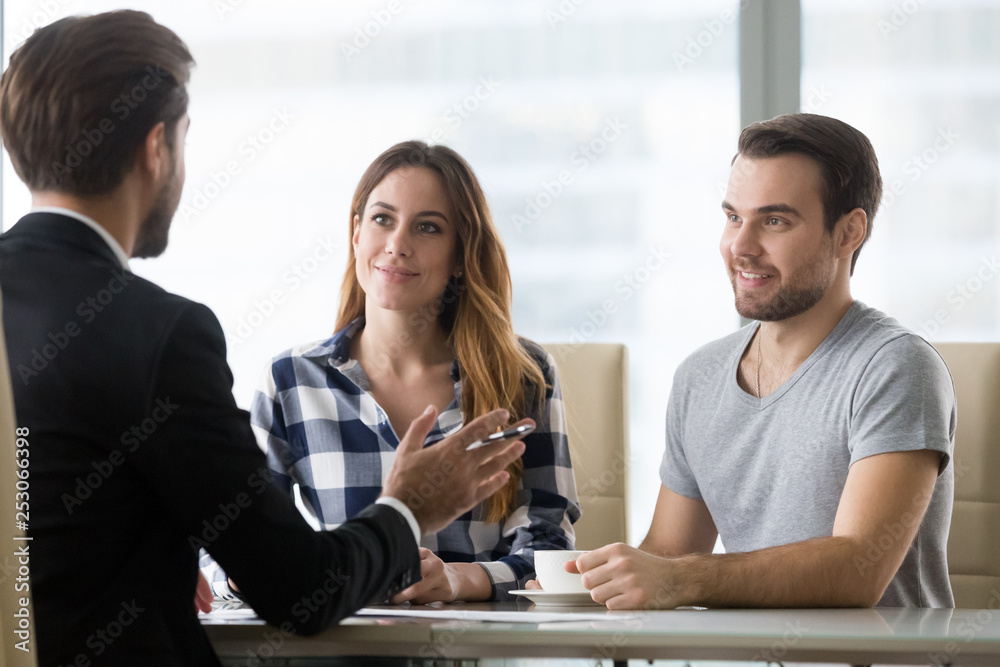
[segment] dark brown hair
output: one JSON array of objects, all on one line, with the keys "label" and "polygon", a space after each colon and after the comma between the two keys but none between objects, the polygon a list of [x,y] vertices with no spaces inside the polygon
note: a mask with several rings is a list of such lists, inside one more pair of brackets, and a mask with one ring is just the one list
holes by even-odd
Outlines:
[{"label": "dark brown hair", "polygon": [[83,17],[64,18],[36,31],[13,55],[0,83],[0,133],[18,175],[32,191],[56,191],[79,196],[104,195],[119,186],[132,165],[139,148],[154,125],[165,123],[167,145],[172,151],[176,123],[187,113],[188,99],[186,88],[193,59],[181,38],[143,12],[124,10]]},{"label": "dark brown hair", "polygon": [[851,267],[852,275],[860,250],[870,237],[874,220],[882,194],[882,181],[876,155],[868,138],[855,128],[837,119],[813,114],[798,113],[783,115],[750,125],[741,132],[738,144],[738,154],[750,159],[762,159],[789,153],[799,153],[814,159],[820,167],[825,229],[832,233],[839,218],[857,208],[863,209],[867,217],[867,228],[864,240],[852,256]]},{"label": "dark brown hair", "polygon": [[[449,282],[441,299],[440,308],[416,315],[418,327],[436,319],[448,334],[448,341],[458,358],[462,388],[460,409],[466,422],[497,408],[508,409],[512,422],[529,415],[532,407],[541,408],[546,395],[546,381],[536,361],[525,351],[513,331],[510,313],[512,287],[504,246],[494,225],[480,184],[469,164],[453,149],[440,145],[430,146],[420,141],[407,141],[392,146],[375,159],[362,176],[352,200],[347,238],[352,239],[356,217],[363,218],[370,194],[389,173],[404,167],[429,168],[440,177],[456,220],[458,261],[463,271],[461,283]],[[353,243],[349,243],[348,261],[341,290],[336,329],[340,330],[365,312],[365,295],[358,281]],[[508,483],[486,501],[486,522],[501,522],[510,514],[523,471],[523,462],[519,459],[507,469],[511,474]]]}]

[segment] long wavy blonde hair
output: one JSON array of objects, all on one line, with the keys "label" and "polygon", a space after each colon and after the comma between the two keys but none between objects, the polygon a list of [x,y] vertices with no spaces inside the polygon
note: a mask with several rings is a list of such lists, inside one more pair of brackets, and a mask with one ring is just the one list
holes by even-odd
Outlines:
[{"label": "long wavy blonde hair", "polygon": [[[540,411],[546,396],[546,381],[537,363],[523,348],[513,331],[510,314],[512,287],[504,246],[493,223],[482,188],[468,163],[452,149],[442,145],[430,146],[420,141],[408,141],[394,145],[376,158],[363,175],[353,196],[349,219],[349,240],[353,238],[355,219],[362,219],[370,193],[391,172],[402,167],[421,167],[433,170],[440,176],[453,213],[456,217],[458,264],[463,270],[462,278],[451,280],[430,316],[440,323],[459,362],[462,387],[460,408],[466,422],[497,408],[507,408],[513,422],[528,415],[533,405]],[[340,330],[365,313],[365,295],[358,281],[353,243],[348,242],[348,261],[341,290],[336,329]],[[508,483],[486,501],[486,522],[497,523],[510,515],[524,465],[519,458],[508,469],[510,476]]]}]

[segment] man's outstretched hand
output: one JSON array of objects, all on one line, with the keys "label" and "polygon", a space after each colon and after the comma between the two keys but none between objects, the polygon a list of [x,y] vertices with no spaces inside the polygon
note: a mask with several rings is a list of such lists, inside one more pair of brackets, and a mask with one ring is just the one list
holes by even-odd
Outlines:
[{"label": "man's outstretched hand", "polygon": [[[472,421],[452,436],[425,448],[423,443],[437,416],[437,410],[430,405],[424,413],[413,421],[398,446],[394,463],[383,486],[382,495],[396,498],[406,504],[413,513],[423,534],[438,532],[459,516],[480,503],[504,486],[510,478],[506,468],[521,456],[526,445],[516,440],[504,440],[470,450],[469,445],[495,432],[506,423],[510,413],[501,409],[495,410]],[[516,424],[535,424],[529,418]]]},{"label": "man's outstretched hand", "polygon": [[195,604],[196,612],[210,613],[212,610],[212,602],[214,598],[211,587],[205,577],[203,573],[199,571],[198,575],[198,579],[196,587]]}]

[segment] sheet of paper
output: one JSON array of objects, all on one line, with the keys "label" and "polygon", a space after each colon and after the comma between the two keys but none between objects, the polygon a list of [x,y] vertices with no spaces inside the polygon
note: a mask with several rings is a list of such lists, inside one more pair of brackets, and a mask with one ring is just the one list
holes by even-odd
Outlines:
[{"label": "sheet of paper", "polygon": [[441,607],[435,608],[412,607],[408,608],[363,608],[357,612],[355,616],[383,616],[423,618],[443,620],[484,621],[516,623],[539,623],[581,621],[625,621],[637,618],[637,614],[609,612],[552,612],[530,611],[476,611]]},{"label": "sheet of paper", "polygon": [[209,621],[244,621],[259,620],[256,612],[250,607],[238,609],[214,609],[210,614],[199,612],[199,618],[202,622]]},{"label": "sheet of paper", "polygon": [[[450,620],[519,623],[540,623],[582,621],[625,621],[634,619],[638,615],[632,613],[584,612],[499,611],[465,610],[460,608],[438,607],[411,607],[409,608],[365,608],[358,611],[354,616],[363,617],[400,617],[421,618],[445,621]],[[199,613],[199,619],[204,622],[254,621],[260,620],[255,611],[249,607],[240,609],[216,609],[209,614]]]}]

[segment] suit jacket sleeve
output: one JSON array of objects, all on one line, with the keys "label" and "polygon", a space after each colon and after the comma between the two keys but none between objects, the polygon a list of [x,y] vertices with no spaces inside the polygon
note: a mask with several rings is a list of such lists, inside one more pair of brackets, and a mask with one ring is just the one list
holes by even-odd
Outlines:
[{"label": "suit jacket sleeve", "polygon": [[146,399],[156,430],[134,455],[168,517],[196,555],[203,546],[229,574],[258,614],[273,625],[289,624],[303,635],[318,631],[370,602],[396,593],[420,578],[417,546],[406,520],[389,506],[373,505],[333,532],[314,532],[300,515],[289,496],[271,484],[266,458],[254,441],[247,413],[237,407],[232,395],[232,376],[225,359],[225,340],[218,321],[207,307],[190,303],[165,339],[151,395]]}]

